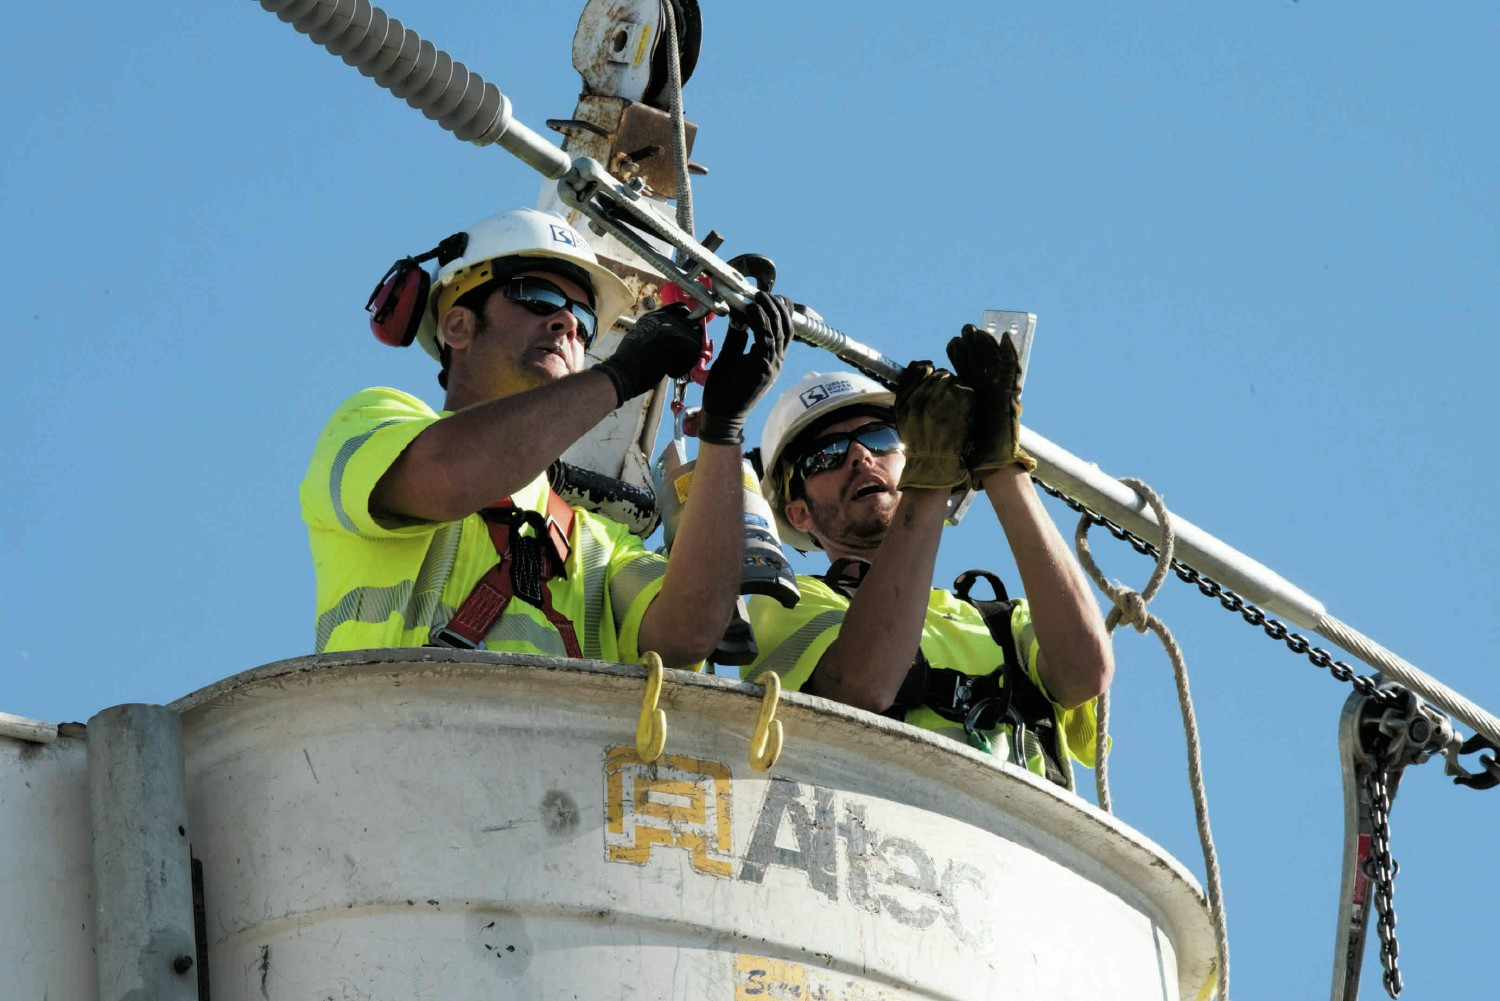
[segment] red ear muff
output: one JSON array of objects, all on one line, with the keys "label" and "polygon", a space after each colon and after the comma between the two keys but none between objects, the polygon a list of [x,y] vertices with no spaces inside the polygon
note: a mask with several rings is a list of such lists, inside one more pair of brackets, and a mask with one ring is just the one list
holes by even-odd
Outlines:
[{"label": "red ear muff", "polygon": [[370,296],[365,307],[370,314],[371,329],[378,341],[391,346],[404,347],[411,344],[420,326],[431,280],[426,270],[413,258],[405,258],[392,265]]}]

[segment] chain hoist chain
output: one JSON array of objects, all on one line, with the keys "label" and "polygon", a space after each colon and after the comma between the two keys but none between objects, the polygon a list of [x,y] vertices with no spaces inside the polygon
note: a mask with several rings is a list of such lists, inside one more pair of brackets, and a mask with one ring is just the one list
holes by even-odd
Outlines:
[{"label": "chain hoist chain", "polygon": [[[1195,586],[1205,595],[1215,599],[1227,610],[1239,613],[1248,623],[1261,628],[1270,638],[1281,641],[1294,652],[1305,656],[1316,666],[1327,669],[1335,679],[1350,684],[1361,694],[1384,708],[1401,707],[1405,690],[1395,685],[1380,686],[1372,677],[1358,675],[1352,668],[1237,594],[1174,557],[1171,567],[1180,579]],[[1390,851],[1390,799],[1386,772],[1376,767],[1369,772],[1368,789],[1371,803],[1372,833],[1364,873],[1373,885],[1384,985],[1388,994],[1396,999],[1404,986],[1399,969],[1393,882],[1399,868]],[[1146,557],[1159,558],[1157,547],[1073,498],[1034,478],[1039,487],[1096,525],[1102,527]]]},{"label": "chain hoist chain", "polygon": [[1381,958],[1384,985],[1391,999],[1398,998],[1403,986],[1399,968],[1393,881],[1400,868],[1391,854],[1389,821],[1390,799],[1387,783],[1387,773],[1378,767],[1370,769],[1367,785],[1371,804],[1371,830],[1369,855],[1364,863],[1364,875],[1371,881],[1374,891],[1374,904],[1378,914],[1377,930],[1381,943]]},{"label": "chain hoist chain", "polygon": [[[1227,610],[1239,613],[1249,624],[1259,627],[1271,638],[1282,642],[1295,653],[1306,656],[1315,666],[1327,669],[1336,680],[1350,684],[1361,694],[1385,707],[1395,707],[1401,704],[1402,689],[1398,687],[1380,687],[1373,678],[1356,674],[1353,668],[1340,661],[1255,605],[1174,557],[1171,563],[1173,570],[1180,579],[1197,587],[1204,595],[1216,599]],[[1141,554],[1155,559],[1160,557],[1155,546],[1071,497],[1033,477],[1034,482],[1043,490],[1086,518],[1093,524],[1103,527],[1117,538],[1128,543]]]}]

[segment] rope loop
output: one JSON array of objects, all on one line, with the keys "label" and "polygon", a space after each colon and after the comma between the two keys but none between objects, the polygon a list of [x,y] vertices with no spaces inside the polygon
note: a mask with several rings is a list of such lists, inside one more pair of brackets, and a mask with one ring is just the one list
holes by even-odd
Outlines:
[{"label": "rope loop", "polygon": [[[1187,746],[1189,776],[1200,843],[1204,855],[1209,906],[1214,926],[1217,961],[1214,978],[1204,985],[1204,996],[1213,989],[1222,1001],[1229,1001],[1229,950],[1220,871],[1212,835],[1202,769],[1201,746],[1188,681],[1185,659],[1167,625],[1146,609],[1172,569],[1175,540],[1170,514],[1160,496],[1141,480],[1122,478],[1154,511],[1163,538],[1156,548],[1156,566],[1144,590],[1139,592],[1106,580],[1092,557],[1087,542],[1088,527],[1097,522],[1085,511],[1075,532],[1075,544],[1080,563],[1114,605],[1104,621],[1109,634],[1123,621],[1141,633],[1152,631],[1160,641],[1172,665]],[[1095,780],[1099,807],[1112,813],[1108,779],[1109,700],[1106,693],[1098,697]]]},{"label": "rope loop", "polygon": [[1171,570],[1175,545],[1175,534],[1170,515],[1162,498],[1145,482],[1135,478],[1125,477],[1119,481],[1135,491],[1155,513],[1162,532],[1161,542],[1156,547],[1156,567],[1143,591],[1138,594],[1140,612],[1135,601],[1125,595],[1136,594],[1120,585],[1107,581],[1092,557],[1087,541],[1087,534],[1094,521],[1086,516],[1081,519],[1075,533],[1075,542],[1080,562],[1102,592],[1111,598],[1120,614],[1114,622],[1123,620],[1136,628],[1137,632],[1145,632],[1149,625],[1144,615],[1144,606],[1154,598]]}]

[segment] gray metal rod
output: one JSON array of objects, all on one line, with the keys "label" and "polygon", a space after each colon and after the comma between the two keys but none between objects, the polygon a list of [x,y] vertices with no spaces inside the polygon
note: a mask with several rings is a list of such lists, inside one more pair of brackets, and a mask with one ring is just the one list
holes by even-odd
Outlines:
[{"label": "gray metal rod", "polygon": [[[1189,566],[1277,616],[1290,620],[1301,628],[1316,631],[1325,611],[1321,602],[1261,564],[1174,513],[1171,520],[1175,536],[1175,556]],[[1026,427],[1021,428],[1021,446],[1037,460],[1037,478],[1157,546],[1163,537],[1154,512],[1134,490]]]},{"label": "gray metal rod", "polygon": [[154,1001],[198,1001],[192,884],[181,729],[178,714],[155,704],[126,704],[103,710],[88,721],[87,740],[95,901],[95,958],[100,999],[150,998]]}]

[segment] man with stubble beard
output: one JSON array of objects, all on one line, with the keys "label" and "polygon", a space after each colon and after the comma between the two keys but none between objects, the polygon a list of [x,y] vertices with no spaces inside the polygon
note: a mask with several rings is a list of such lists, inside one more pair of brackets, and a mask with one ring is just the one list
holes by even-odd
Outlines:
[{"label": "man with stubble beard", "polygon": [[[1029,476],[1036,463],[1019,447],[1020,367],[1014,343],[969,326],[948,344],[953,373],[918,361],[907,368],[894,392],[854,373],[810,373],[779,398],[765,426],[762,491],[775,514],[782,539],[804,551],[819,547],[828,556],[831,569],[821,577],[798,576],[801,599],[792,610],[757,595],[750,600],[751,619],[761,654],[743,673],[749,681],[775,671],[784,685],[946,734],[1072,789],[1071,759],[1093,766],[1095,730],[1094,699],[1108,687],[1114,666],[1106,631],[1086,579],[1043,507]],[[1009,601],[994,575],[974,570],[960,577],[952,591],[930,587],[949,498],[966,485],[986,494],[1018,568],[1026,598]],[[994,600],[972,598],[968,590],[980,578],[991,580],[997,592]]]}]

